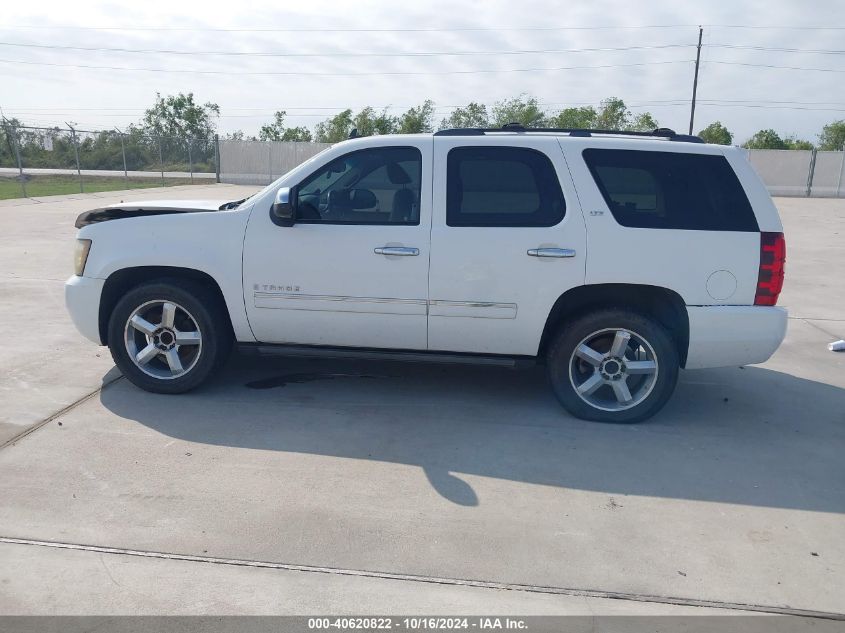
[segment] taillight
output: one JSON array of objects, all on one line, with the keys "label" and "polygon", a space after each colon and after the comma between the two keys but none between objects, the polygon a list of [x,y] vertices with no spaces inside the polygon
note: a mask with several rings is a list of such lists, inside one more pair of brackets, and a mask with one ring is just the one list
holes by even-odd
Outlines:
[{"label": "taillight", "polygon": [[786,254],[786,245],[783,233],[761,232],[760,259],[758,280],[754,304],[764,306],[772,306],[776,304],[783,285]]}]

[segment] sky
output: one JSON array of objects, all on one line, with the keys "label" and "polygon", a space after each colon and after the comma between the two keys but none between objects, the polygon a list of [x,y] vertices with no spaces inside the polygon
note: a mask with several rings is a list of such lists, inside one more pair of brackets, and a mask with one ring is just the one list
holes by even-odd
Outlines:
[{"label": "sky", "polygon": [[718,119],[732,131],[738,144],[762,127],[814,141],[825,123],[845,118],[845,0],[709,0],[705,2],[599,0],[563,2],[547,0],[456,0],[330,2],[325,0],[175,1],[38,1],[7,3],[0,18],[0,107],[5,115],[36,126],[75,123],[82,129],[121,128],[139,119],[158,93],[193,92],[198,101],[220,104],[219,131],[243,130],[250,136],[278,110],[286,110],[288,124],[310,126],[348,107],[357,110],[367,105],[397,113],[431,98],[436,104],[438,121],[454,107],[473,101],[487,104],[524,94],[534,96],[551,113],[568,106],[595,105],[608,96],[622,97],[634,113],[649,110],[662,126],[687,131],[699,24],[704,28],[695,131]]}]

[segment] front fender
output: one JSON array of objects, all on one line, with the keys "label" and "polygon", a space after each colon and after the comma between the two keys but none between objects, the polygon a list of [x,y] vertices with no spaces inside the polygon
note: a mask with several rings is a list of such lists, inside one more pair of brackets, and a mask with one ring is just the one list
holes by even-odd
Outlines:
[{"label": "front fender", "polygon": [[242,252],[245,229],[251,208],[224,212],[205,212],[124,218],[85,226],[78,232],[78,237],[93,240],[85,270],[85,277],[106,280],[119,270],[151,266],[191,269],[209,275],[219,286],[225,300],[237,341],[254,341],[243,304],[242,281]]}]

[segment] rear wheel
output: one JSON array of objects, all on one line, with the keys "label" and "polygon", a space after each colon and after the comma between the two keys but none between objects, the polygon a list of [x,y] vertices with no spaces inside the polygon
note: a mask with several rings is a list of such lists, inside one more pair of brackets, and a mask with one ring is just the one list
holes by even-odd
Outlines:
[{"label": "rear wheel", "polygon": [[109,347],[116,365],[131,382],[145,390],[161,393],[181,393],[196,387],[207,379],[225,360],[231,348],[232,338],[224,306],[218,296],[202,285],[191,282],[173,281],[154,282],[138,286],[126,294],[116,305],[109,322]]},{"label": "rear wheel", "polygon": [[670,335],[662,325],[647,316],[624,309],[608,309],[590,313],[564,324],[549,348],[547,359],[548,372],[555,394],[566,409],[579,418],[604,422],[635,423],[651,417],[665,405],[675,388],[679,369],[678,353]]}]

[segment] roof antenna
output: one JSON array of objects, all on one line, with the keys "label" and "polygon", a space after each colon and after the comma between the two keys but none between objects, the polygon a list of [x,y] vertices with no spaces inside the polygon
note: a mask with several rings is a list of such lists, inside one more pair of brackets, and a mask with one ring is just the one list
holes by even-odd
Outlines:
[{"label": "roof antenna", "polygon": [[354,139],[359,137],[358,131],[357,128],[353,128],[350,133],[348,137],[348,139]]}]

